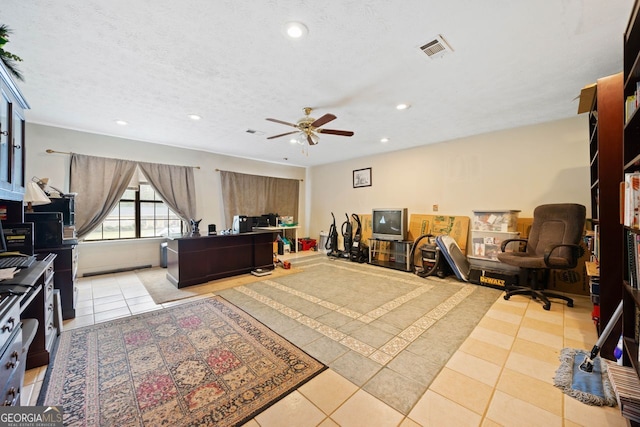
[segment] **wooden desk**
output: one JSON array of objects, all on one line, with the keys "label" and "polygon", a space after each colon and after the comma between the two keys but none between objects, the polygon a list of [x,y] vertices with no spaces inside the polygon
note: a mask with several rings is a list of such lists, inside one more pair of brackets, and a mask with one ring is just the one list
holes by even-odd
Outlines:
[{"label": "wooden desk", "polygon": [[54,260],[56,256],[51,254],[41,261],[37,261],[30,267],[17,273],[13,279],[0,282],[0,290],[4,290],[8,287],[14,289],[15,292],[29,291],[20,299],[21,319],[32,318],[38,320],[38,328],[34,339],[29,348],[25,368],[30,369],[49,364],[50,356],[57,334],[54,319],[54,304],[53,300],[54,280]]},{"label": "wooden desk", "polygon": [[227,235],[169,238],[167,242],[167,279],[178,288],[194,285],[225,277],[248,273],[255,269],[273,269],[273,242],[275,238],[274,233],[270,231],[255,231]]},{"label": "wooden desk", "polygon": [[64,244],[58,248],[42,249],[35,250],[35,254],[47,254],[51,253],[56,254],[54,265],[55,274],[54,277],[54,284],[55,288],[60,290],[62,314],[64,320],[75,318],[77,291],[76,285],[78,262],[78,252],[76,244]]},{"label": "wooden desk", "polygon": [[[11,279],[0,282],[0,293],[4,294],[0,304],[0,384],[0,406],[19,405],[25,370],[49,364],[57,333],[53,318],[54,313],[53,298],[53,263],[55,254],[35,263],[31,267],[20,271]],[[28,345],[28,352],[24,351]]]}]

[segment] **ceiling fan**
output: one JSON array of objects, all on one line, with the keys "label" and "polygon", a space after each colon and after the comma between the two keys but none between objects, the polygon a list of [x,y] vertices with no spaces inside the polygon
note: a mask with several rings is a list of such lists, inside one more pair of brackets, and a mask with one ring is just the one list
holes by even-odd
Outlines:
[{"label": "ceiling fan", "polygon": [[324,129],[320,127],[331,121],[336,119],[336,116],[332,114],[326,114],[317,119],[310,117],[310,115],[313,109],[309,107],[304,107],[305,116],[298,120],[296,124],[291,123],[271,118],[267,118],[266,120],[282,124],[296,128],[297,130],[269,137],[266,139],[273,139],[298,133],[308,141],[309,145],[316,145],[319,140],[318,133],[330,134],[350,137],[354,135],[354,132],[341,130],[329,129]]}]

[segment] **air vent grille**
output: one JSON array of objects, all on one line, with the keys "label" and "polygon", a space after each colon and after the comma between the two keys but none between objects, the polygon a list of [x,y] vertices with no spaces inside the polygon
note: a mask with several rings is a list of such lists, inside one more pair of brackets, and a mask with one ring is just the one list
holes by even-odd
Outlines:
[{"label": "air vent grille", "polygon": [[442,35],[438,35],[435,39],[427,43],[420,47],[420,48],[428,57],[433,58],[440,57],[453,50],[448,44],[445,40]]}]

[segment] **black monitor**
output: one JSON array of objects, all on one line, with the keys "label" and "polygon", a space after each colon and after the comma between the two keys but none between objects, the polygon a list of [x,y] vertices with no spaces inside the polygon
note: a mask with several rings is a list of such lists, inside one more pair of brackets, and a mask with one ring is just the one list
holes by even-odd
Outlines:
[{"label": "black monitor", "polygon": [[60,212],[63,216],[63,226],[75,226],[75,194],[66,194],[68,195],[63,195],[59,198],[50,198],[51,203],[42,205],[37,205],[33,206],[33,212]]},{"label": "black monitor", "polygon": [[0,232],[3,245],[3,249],[9,252],[18,252],[25,255],[34,255],[34,223],[4,223]]},{"label": "black monitor", "polygon": [[25,212],[24,217],[26,222],[34,223],[34,248],[36,249],[59,248],[63,242],[63,215],[59,212]]}]

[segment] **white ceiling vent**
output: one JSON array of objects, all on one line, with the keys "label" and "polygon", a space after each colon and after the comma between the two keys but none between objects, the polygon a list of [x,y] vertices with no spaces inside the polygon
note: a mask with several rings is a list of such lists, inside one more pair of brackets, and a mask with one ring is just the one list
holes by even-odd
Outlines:
[{"label": "white ceiling vent", "polygon": [[441,57],[447,53],[453,51],[442,35],[438,35],[435,39],[427,43],[420,47],[420,48],[428,57],[433,58],[431,59]]}]

